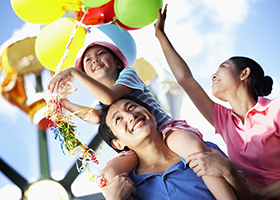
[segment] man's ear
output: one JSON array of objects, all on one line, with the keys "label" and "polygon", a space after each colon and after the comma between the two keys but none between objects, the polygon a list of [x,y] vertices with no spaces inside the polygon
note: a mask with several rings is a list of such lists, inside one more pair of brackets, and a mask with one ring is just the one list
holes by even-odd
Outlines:
[{"label": "man's ear", "polygon": [[247,67],[243,70],[242,71],[240,76],[241,80],[244,80],[248,78],[251,72],[251,69],[248,67]]},{"label": "man's ear", "polygon": [[113,139],[111,142],[112,147],[119,150],[123,150],[125,148],[125,144],[124,146],[121,142],[120,143],[118,139]]}]

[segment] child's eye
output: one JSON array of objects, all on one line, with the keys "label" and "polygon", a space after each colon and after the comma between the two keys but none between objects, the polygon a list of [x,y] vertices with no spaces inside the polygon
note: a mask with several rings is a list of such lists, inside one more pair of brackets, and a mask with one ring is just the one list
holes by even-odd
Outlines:
[{"label": "child's eye", "polygon": [[100,55],[101,55],[105,53],[105,52],[102,51],[97,54]]}]

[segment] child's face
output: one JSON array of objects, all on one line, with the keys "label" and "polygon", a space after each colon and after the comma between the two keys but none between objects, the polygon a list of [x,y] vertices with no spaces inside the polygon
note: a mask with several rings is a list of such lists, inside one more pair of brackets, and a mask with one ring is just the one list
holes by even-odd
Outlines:
[{"label": "child's face", "polygon": [[89,48],[85,53],[83,59],[83,64],[85,73],[92,78],[110,87],[112,83],[113,83],[117,80],[118,76],[118,65],[116,60],[109,50],[107,48],[97,45],[94,46]]}]

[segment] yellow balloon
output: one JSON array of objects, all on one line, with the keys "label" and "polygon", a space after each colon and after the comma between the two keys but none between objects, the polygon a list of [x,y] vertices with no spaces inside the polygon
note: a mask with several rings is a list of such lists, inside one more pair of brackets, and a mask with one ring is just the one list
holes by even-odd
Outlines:
[{"label": "yellow balloon", "polygon": [[64,8],[65,0],[11,0],[11,4],[14,11],[21,19],[27,22],[33,23],[36,24],[46,24],[54,21],[61,17],[64,12]]},{"label": "yellow balloon", "polygon": [[[63,17],[49,24],[42,29],[37,37],[35,44],[35,52],[38,59],[42,65],[52,71],[56,71],[55,70],[58,64],[61,60],[63,56],[71,34],[74,28],[75,24],[75,19],[66,17]],[[69,53],[65,61],[62,66],[63,70],[74,66],[75,59],[78,52],[83,46],[86,33],[85,28],[78,26],[72,42],[69,47]]]}]

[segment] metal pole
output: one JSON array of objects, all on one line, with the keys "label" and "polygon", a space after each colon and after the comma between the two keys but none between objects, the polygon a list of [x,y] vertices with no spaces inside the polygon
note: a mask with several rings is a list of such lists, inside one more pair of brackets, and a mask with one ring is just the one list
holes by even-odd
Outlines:
[{"label": "metal pole", "polygon": [[[38,136],[40,160],[40,169],[41,175],[40,180],[45,179],[52,180],[52,179],[50,175],[50,169],[49,162],[48,147],[47,142],[46,131],[44,130],[40,130],[38,127]],[[36,76],[36,92],[41,92],[43,91],[41,74],[37,75]]]}]

